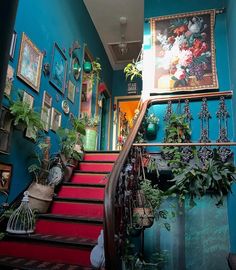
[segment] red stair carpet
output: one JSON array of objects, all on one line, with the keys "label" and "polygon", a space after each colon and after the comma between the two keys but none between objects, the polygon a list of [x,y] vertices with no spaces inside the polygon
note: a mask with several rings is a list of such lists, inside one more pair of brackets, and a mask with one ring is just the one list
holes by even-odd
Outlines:
[{"label": "red stair carpet", "polygon": [[114,163],[118,155],[118,152],[87,152],[84,157],[84,161],[79,164],[79,168],[74,173],[70,182],[62,184],[57,196],[53,201],[49,214],[40,214],[37,220],[35,233],[31,235],[12,235],[8,234],[0,243],[0,269],[21,269],[34,270],[38,269],[45,270],[77,270],[81,269],[86,270],[92,269],[90,262],[90,253],[93,247],[96,245],[97,239],[103,226],[103,210],[104,188],[107,181],[107,176],[111,171]]}]

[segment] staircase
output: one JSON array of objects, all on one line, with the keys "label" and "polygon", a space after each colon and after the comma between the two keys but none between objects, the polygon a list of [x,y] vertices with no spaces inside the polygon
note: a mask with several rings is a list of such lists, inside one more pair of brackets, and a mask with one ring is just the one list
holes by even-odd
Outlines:
[{"label": "staircase", "polygon": [[97,239],[103,226],[103,208],[104,188],[107,181],[107,176],[111,171],[114,163],[118,155],[118,152],[89,152],[85,154],[84,159],[79,165],[78,170],[74,171],[71,181],[67,183],[63,183],[57,196],[53,202],[49,213],[39,215],[37,219],[35,233],[31,235],[13,235],[7,234],[5,238],[0,242],[0,269],[26,269],[34,270],[38,269],[45,270],[77,270],[81,269],[88,270],[92,269],[90,262],[90,253],[93,247],[96,245]]}]

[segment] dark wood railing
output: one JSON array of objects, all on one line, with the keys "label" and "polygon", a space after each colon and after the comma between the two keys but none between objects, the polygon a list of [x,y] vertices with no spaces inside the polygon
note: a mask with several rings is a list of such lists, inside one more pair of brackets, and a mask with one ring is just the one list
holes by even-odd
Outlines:
[{"label": "dark wood railing", "polygon": [[184,99],[195,100],[201,100],[202,98],[213,99],[223,96],[226,98],[232,96],[232,91],[227,91],[223,92],[200,93],[188,95],[180,95],[176,96],[172,95],[165,95],[151,98],[143,103],[141,109],[140,113],[133,128],[130,133],[116,162],[115,163],[105,190],[104,215],[104,234],[105,248],[106,270],[121,270],[121,262],[119,246],[119,234],[117,224],[119,224],[119,219],[117,222],[116,209],[116,197],[117,187],[119,183],[120,178],[120,174],[122,171],[129,154],[134,141],[137,133],[145,115],[146,111],[148,107],[154,104],[161,103],[165,103],[170,100],[173,101],[186,100]]}]

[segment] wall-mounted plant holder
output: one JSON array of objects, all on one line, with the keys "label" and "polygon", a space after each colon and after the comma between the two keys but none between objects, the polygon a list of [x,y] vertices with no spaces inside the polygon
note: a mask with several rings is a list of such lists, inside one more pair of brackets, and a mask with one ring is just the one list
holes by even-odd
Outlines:
[{"label": "wall-mounted plant holder", "polygon": [[90,61],[85,61],[83,65],[83,69],[85,73],[90,73],[92,70],[92,65]]},{"label": "wall-mounted plant holder", "polygon": [[0,136],[1,140],[0,141],[0,152],[6,154],[8,154],[10,149],[10,144],[13,127],[12,124],[13,119],[11,114],[9,110],[7,108],[3,107],[2,107],[0,111]]}]

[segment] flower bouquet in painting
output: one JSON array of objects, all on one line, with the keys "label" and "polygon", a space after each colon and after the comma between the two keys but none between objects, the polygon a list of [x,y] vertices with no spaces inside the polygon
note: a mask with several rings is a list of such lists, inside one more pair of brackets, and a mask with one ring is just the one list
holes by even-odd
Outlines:
[{"label": "flower bouquet in painting", "polygon": [[189,91],[218,88],[218,84],[216,75],[215,58],[215,52],[213,35],[214,17],[215,15],[213,10],[206,11],[169,16],[152,19],[152,32],[154,44],[155,62],[154,89],[160,92]]}]

